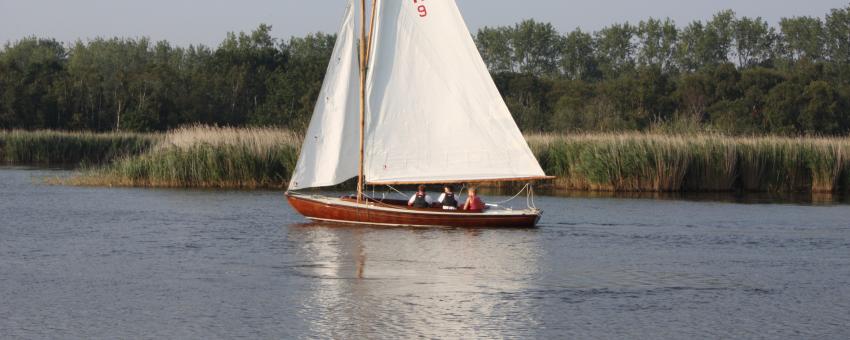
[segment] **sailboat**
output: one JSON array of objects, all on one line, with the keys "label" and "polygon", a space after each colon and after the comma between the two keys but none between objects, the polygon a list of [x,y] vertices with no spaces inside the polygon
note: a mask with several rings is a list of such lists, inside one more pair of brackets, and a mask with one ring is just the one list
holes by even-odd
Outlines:
[{"label": "sailboat", "polygon": [[[354,0],[349,0],[323,85],[286,196],[292,207],[310,220],[388,226],[432,227],[535,227],[543,213],[528,200],[528,207],[520,209],[493,206],[483,211],[444,210],[440,208],[408,208],[407,200],[371,197],[364,187],[424,184],[455,184],[472,185],[485,182],[526,182],[527,195],[533,199],[532,182],[553,178],[545,175],[512,117],[473,41],[455,0],[373,0],[367,37],[366,1],[360,0],[360,38],[357,37]],[[307,189],[337,185],[357,177],[357,195],[332,197],[302,192]]]}]

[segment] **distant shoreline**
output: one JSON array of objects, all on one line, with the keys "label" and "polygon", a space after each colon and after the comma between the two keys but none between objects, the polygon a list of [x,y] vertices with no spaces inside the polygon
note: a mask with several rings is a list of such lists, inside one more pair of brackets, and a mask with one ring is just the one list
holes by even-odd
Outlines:
[{"label": "distant shoreline", "polygon": [[[556,180],[537,183],[540,188],[594,192],[713,192],[840,193],[850,189],[850,138],[731,137],[705,134],[677,135],[632,133],[607,133],[603,134],[550,135],[534,134],[526,136],[530,146],[547,174],[557,176]],[[296,165],[301,138],[289,130],[270,128],[219,128],[196,126],[160,134],[60,132],[56,131],[0,131],[0,158],[4,164],[50,167],[71,166],[80,170],[78,175],[52,182],[65,185],[189,188],[285,189],[292,170]],[[516,184],[495,182],[485,187],[510,189]],[[354,186],[343,184],[336,189],[347,189]]]}]

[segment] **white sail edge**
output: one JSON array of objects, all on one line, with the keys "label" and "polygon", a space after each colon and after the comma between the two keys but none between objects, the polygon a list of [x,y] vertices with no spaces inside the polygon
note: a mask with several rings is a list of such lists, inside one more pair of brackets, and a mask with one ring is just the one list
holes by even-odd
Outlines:
[{"label": "white sail edge", "polygon": [[321,91],[302,145],[301,151],[289,185],[289,190],[295,190],[336,185],[358,176],[359,150],[359,69],[358,42],[356,37],[355,8],[353,0],[348,0],[347,5]]}]

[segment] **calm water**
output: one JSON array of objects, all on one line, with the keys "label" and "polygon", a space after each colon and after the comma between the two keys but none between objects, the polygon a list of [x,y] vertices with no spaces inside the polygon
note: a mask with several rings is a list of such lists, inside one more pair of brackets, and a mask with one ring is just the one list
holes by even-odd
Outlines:
[{"label": "calm water", "polygon": [[255,338],[396,338],[423,337],[550,338],[558,335],[576,338],[850,338],[850,205],[752,204],[673,200],[594,198],[539,198],[538,205],[547,210],[539,230],[382,229],[333,227],[307,223],[286,205],[280,192],[233,192],[84,188],[38,185],[42,176],[64,176],[66,172],[0,169],[0,337],[49,338],[227,338],[241,336]]}]

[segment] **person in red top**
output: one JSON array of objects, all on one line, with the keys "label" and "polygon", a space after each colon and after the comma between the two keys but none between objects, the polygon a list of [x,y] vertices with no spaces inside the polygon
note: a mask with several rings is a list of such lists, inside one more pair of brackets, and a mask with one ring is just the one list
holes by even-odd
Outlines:
[{"label": "person in red top", "polygon": [[484,210],[486,206],[484,202],[477,196],[477,190],[474,188],[470,188],[468,191],[468,196],[466,201],[463,207],[463,210],[470,211],[476,211],[480,212]]}]

